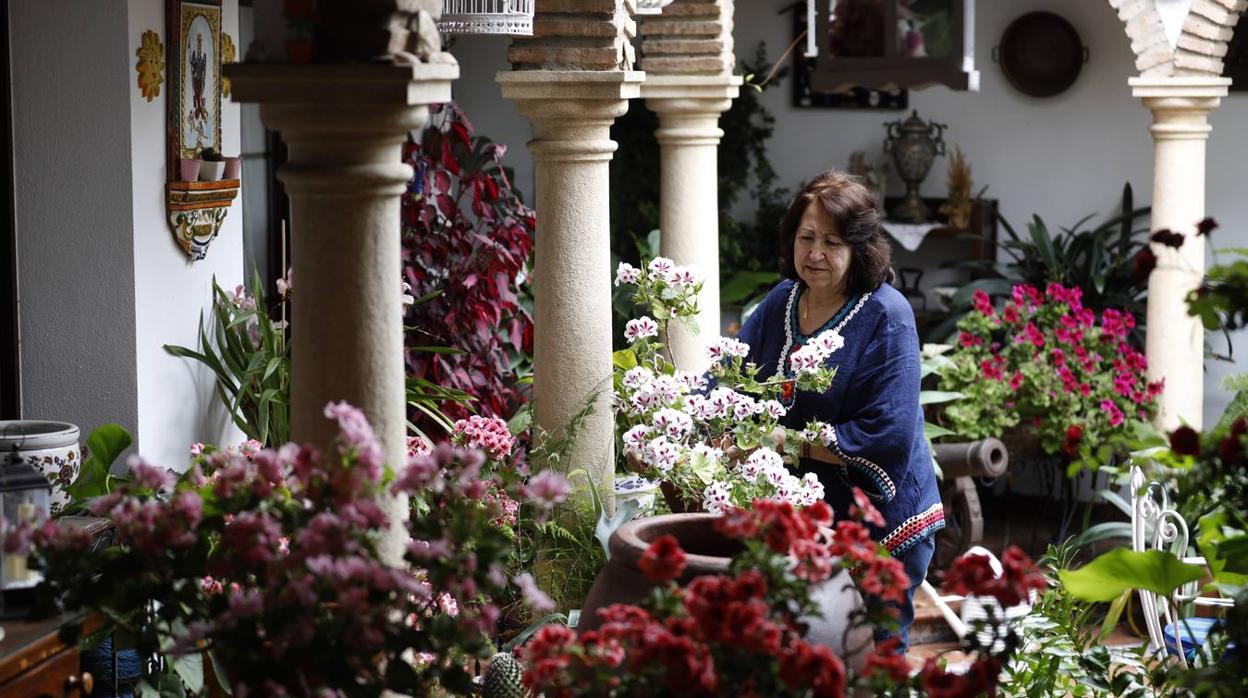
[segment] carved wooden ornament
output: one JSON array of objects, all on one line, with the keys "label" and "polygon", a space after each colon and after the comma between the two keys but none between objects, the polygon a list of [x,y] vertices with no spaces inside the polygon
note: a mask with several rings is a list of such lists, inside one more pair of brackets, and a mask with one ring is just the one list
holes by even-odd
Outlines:
[{"label": "carved wooden ornament", "polygon": [[136,50],[137,62],[135,67],[138,74],[137,83],[142,95],[150,102],[159,96],[164,74],[164,48],[157,33],[151,30],[147,30],[142,34],[140,47]]}]

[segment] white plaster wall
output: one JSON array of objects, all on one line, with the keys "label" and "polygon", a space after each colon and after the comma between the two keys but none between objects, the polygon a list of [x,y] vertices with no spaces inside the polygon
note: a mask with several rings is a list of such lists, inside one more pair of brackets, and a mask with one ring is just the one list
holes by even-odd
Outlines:
[{"label": "white plaster wall", "polygon": [[[221,444],[237,442],[241,438],[224,413],[215,394],[215,382],[210,371],[199,364],[169,355],[162,347],[167,343],[199,348],[198,333],[201,313],[210,318],[213,277],[224,287],[232,290],[243,279],[242,196],[234,201],[220,233],[203,260],[192,264],[169,232],[164,204],[166,99],[170,97],[166,83],[159,98],[149,103],[136,89],[131,65],[128,87],[131,115],[129,139],[133,174],[133,258],[139,439],[138,448],[147,459],[165,466],[181,468],[187,463],[189,446],[196,441]],[[131,64],[144,30],[156,30],[167,45],[164,0],[129,0],[127,64]],[[240,147],[239,107],[225,99],[222,108],[222,153],[236,155]],[[240,55],[237,0],[225,0],[223,7],[223,31],[235,39]]]},{"label": "white plaster wall", "polygon": [[117,422],[133,430],[137,427],[135,300],[132,223],[129,113],[133,56],[127,45],[126,4],[123,0],[20,0],[9,4],[12,41],[15,158],[23,399],[22,414],[27,418],[63,420],[77,424],[85,435],[104,422]]},{"label": "white plaster wall", "polygon": [[[1131,182],[1139,206],[1151,199],[1152,146],[1148,131],[1151,115],[1132,95],[1126,80],[1136,72],[1124,27],[1105,0],[980,0],[976,5],[976,63],[982,75],[979,93],[956,93],[940,86],[910,93],[910,104],[922,117],[949,124],[946,141],[960,146],[971,161],[978,186],[989,185],[987,196],[997,198],[1006,219],[1019,228],[1036,212],[1052,227],[1069,226],[1088,213],[1110,214],[1116,209],[1123,183]],[[783,186],[793,187],[823,169],[846,166],[851,150],[882,151],[883,123],[907,116],[900,112],[795,109],[788,83],[764,92],[763,101],[777,118],[777,131],[769,150]],[[1049,10],[1069,19],[1090,49],[1091,59],[1072,88],[1055,98],[1037,99],[1021,95],[1010,86],[990,55],[1009,21],[1032,10]],[[530,192],[532,162],[523,144],[529,136],[527,124],[502,100],[490,76],[506,67],[506,38],[459,39],[451,49],[461,64],[463,77],[455,86],[456,97],[481,133],[507,143],[520,185]],[[1209,145],[1207,211],[1223,223],[1213,246],[1248,245],[1248,203],[1243,184],[1248,168],[1248,94],[1232,94],[1212,116],[1213,134]],[[749,56],[760,39],[775,58],[791,40],[791,16],[782,13],[789,0],[753,0],[736,4],[735,41],[739,55]],[[1226,374],[1248,371],[1248,344],[1242,332],[1236,339],[1236,363],[1208,362],[1205,420],[1209,424],[1220,415],[1229,397],[1217,388]],[[923,189],[924,195],[943,196],[945,161],[939,159]],[[948,249],[926,245],[910,261],[931,263]],[[1191,0],[1161,0],[1166,13]],[[754,207],[747,200],[738,213],[746,216]],[[1211,337],[1214,347],[1225,351],[1221,337]],[[904,191],[895,180],[889,192]],[[929,276],[922,281],[928,287],[937,280]]]}]

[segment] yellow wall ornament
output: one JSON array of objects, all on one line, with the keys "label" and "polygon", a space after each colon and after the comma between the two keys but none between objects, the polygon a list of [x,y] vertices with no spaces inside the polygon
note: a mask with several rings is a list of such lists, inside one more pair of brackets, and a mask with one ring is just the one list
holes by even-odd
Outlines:
[{"label": "yellow wall ornament", "polygon": [[[227,34],[223,32],[221,36],[221,61],[222,65],[236,62],[236,49],[233,39]],[[222,77],[222,93],[224,97],[230,97],[231,91],[231,85],[229,79]]]},{"label": "yellow wall ornament", "polygon": [[164,75],[164,49],[159,36],[155,31],[148,30],[143,33],[141,39],[141,46],[135,51],[138,61],[135,66],[138,75],[137,82],[141,92],[148,102],[153,101],[160,93],[160,88]]}]

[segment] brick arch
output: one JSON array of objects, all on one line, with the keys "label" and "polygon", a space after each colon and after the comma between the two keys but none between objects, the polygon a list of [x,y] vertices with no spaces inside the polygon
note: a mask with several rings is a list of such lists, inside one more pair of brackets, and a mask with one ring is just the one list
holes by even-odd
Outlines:
[{"label": "brick arch", "polygon": [[1171,46],[1166,35],[1165,27],[1154,0],[1107,0],[1123,22],[1135,58],[1135,67],[1143,77],[1195,76],[1214,77],[1221,76],[1224,68],[1223,61],[1228,45],[1240,16],[1248,6],[1248,0],[1194,0],[1182,27],[1176,46]]}]

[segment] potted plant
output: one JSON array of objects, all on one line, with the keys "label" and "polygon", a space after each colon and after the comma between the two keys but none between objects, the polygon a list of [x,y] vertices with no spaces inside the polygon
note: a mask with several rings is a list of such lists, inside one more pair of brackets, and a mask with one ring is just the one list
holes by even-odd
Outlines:
[{"label": "potted plant", "polygon": [[830,329],[791,355],[796,378],[759,379],[757,366],[745,361],[750,347],[736,339],[721,337],[707,349],[714,363],[706,375],[676,370],[661,339],[672,319],[688,323],[697,315],[696,298],[703,285],[696,270],[675,265],[669,258],[657,257],[640,269],[621,261],[617,270],[616,285],[635,286],[633,301],[650,313],[628,321],[624,335],[630,346],[614,354],[614,386],[617,429],[621,434],[624,469],[638,471],[646,478],[660,482],[670,507],[676,512],[701,510],[717,513],[730,505],[745,505],[759,497],[774,497],[802,507],[823,499],[823,484],[811,473],[800,479],[788,471],[784,455],[795,456],[804,443],[817,442],[826,446],[829,427],[814,421],[803,430],[785,429],[778,422],[787,412],[780,398],[793,389],[826,391],[836,371],[824,367],[824,360],[844,343],[839,334]]},{"label": "potted plant", "polygon": [[226,180],[236,180],[240,179],[242,158],[241,156],[228,156],[224,158],[224,170],[222,178]]},{"label": "potted plant", "polygon": [[199,181],[199,177],[203,162],[200,158],[187,158],[183,157],[179,159],[179,181],[186,182],[192,182]]},{"label": "potted plant", "polygon": [[199,177],[200,181],[216,181],[221,180],[225,165],[224,159],[218,150],[211,148],[206,148],[201,151],[202,165],[199,172]]},{"label": "potted plant", "polygon": [[985,291],[976,291],[973,310],[958,323],[957,347],[947,355],[952,363],[940,372],[940,389],[961,393],[963,398],[944,407],[944,418],[955,431],[969,438],[1002,437],[1018,430],[1031,435],[1045,453],[1069,457],[1071,475],[1086,467],[1106,465],[1115,454],[1125,453],[1138,425],[1152,420],[1162,384],[1148,382],[1146,357],[1128,340],[1136,321],[1131,313],[1107,307],[1099,315],[1083,305],[1081,290],[1051,282],[1043,293],[1031,285],[1015,285],[1010,299],[999,312]]}]

